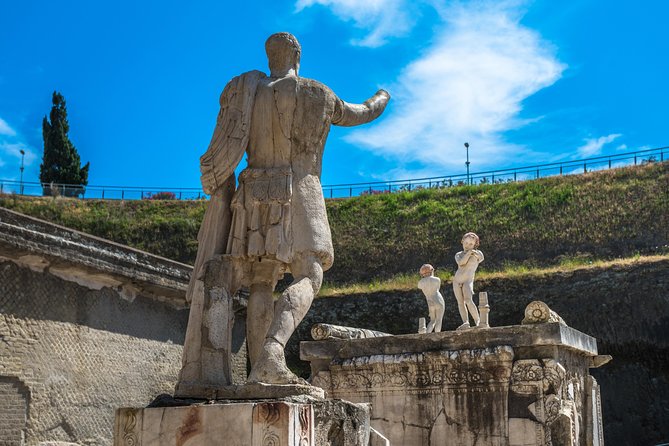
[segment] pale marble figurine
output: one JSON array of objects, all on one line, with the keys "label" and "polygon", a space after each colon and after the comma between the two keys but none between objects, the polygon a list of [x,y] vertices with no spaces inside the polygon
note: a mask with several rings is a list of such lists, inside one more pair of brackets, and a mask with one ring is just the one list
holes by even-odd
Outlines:
[{"label": "pale marble figurine", "polygon": [[453,279],[453,287],[456,299],[458,303],[459,311],[463,324],[457,328],[459,330],[469,328],[470,326],[468,311],[471,315],[477,327],[480,322],[480,317],[476,306],[473,301],[474,290],[473,285],[475,273],[479,265],[484,259],[483,253],[477,249],[479,246],[479,238],[474,232],[469,232],[463,236],[462,241],[463,251],[458,252],[455,257],[458,268]]},{"label": "pale marble figurine", "polygon": [[424,264],[420,269],[420,274],[421,278],[418,284],[418,288],[424,293],[428,306],[430,320],[426,327],[426,333],[437,332],[441,331],[443,317],[445,309],[445,303],[443,297],[440,292],[441,280],[434,275],[434,268],[429,264]]},{"label": "pale marble figurine", "polygon": [[[333,263],[333,246],[320,180],[322,156],[330,125],[355,126],[373,121],[383,112],[390,97],[383,89],[362,104],[350,104],[340,99],[325,84],[299,76],[301,47],[296,38],[288,33],[277,33],[268,38],[265,45],[270,72],[251,71],[234,78],[227,84],[220,97],[221,106],[213,136],[207,151],[201,158],[202,186],[212,196],[198,236],[199,248],[187,297],[193,300],[185,344],[180,382],[204,381],[201,363],[208,361],[201,333],[203,318],[194,313],[201,295],[203,265],[214,256],[221,256],[231,263],[235,272],[226,291],[231,296],[242,286],[250,288],[247,318],[247,341],[251,370],[248,381],[275,384],[304,384],[285,364],[284,346],[309,309],[321,286],[323,274]],[[295,279],[274,304],[272,294],[277,283],[285,272],[290,272]],[[246,152],[248,165],[240,174],[236,192],[234,172]]]}]

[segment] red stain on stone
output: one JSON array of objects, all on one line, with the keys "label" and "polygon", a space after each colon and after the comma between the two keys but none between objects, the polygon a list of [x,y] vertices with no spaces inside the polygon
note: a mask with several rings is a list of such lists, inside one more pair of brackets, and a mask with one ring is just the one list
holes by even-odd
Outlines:
[{"label": "red stain on stone", "polygon": [[185,420],[181,427],[177,430],[176,437],[176,446],[182,446],[191,438],[202,432],[202,422],[200,418],[200,411],[198,406],[191,406],[189,409]]}]

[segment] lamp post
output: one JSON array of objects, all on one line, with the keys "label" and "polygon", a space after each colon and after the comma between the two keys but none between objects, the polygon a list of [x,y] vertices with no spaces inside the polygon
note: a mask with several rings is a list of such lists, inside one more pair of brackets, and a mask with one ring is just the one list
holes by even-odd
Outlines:
[{"label": "lamp post", "polygon": [[24,161],[25,151],[22,149],[20,149],[20,152],[22,156],[21,164],[20,169],[20,194],[23,195],[23,179],[24,165]]},{"label": "lamp post", "polygon": [[467,178],[467,185],[471,184],[470,174],[470,170],[469,151],[469,143],[465,141],[464,145],[466,149],[466,160]]}]

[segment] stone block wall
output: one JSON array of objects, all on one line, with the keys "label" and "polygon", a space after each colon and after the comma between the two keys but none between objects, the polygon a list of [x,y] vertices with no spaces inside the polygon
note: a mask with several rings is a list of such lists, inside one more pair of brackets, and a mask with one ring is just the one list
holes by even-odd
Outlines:
[{"label": "stone block wall", "polygon": [[139,296],[131,302],[121,299],[118,293],[108,288],[94,290],[60,279],[46,272],[36,272],[9,261],[0,262],[0,445],[35,445],[48,441],[72,442],[83,445],[111,445],[115,409],[124,406],[144,406],[160,393],[172,393],[180,366],[182,346],[189,310],[178,310],[166,304]]}]

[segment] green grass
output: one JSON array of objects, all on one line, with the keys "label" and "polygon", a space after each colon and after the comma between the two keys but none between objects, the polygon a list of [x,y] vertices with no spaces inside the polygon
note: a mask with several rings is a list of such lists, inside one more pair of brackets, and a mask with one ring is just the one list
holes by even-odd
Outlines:
[{"label": "green grass", "polygon": [[[327,205],[335,250],[335,266],[326,273],[325,280],[337,284],[353,283],[379,287],[388,279],[414,285],[413,278],[422,263],[431,263],[446,276],[456,269],[453,257],[460,248],[460,238],[465,232],[474,231],[481,237],[481,249],[486,257],[481,270],[494,271],[559,266],[568,267],[589,259],[603,260],[665,252],[669,243],[669,163],[655,163],[580,175],[547,178],[525,182],[422,190],[360,197],[343,200],[328,200]],[[187,263],[194,261],[197,246],[196,236],[206,205],[205,201],[114,201],[16,197],[0,195],[0,206],[5,207]]]},{"label": "green grass", "polygon": [[31,197],[22,197],[14,195],[0,195],[0,206],[91,234],[125,244],[172,259],[187,263],[193,263],[197,249],[196,237],[206,206],[206,201],[148,200],[124,201],[102,200],[80,200],[71,198]]},{"label": "green grass", "polygon": [[[539,266],[528,264],[508,264],[497,270],[487,270],[483,269],[477,272],[476,278],[480,280],[503,278],[526,278],[571,272],[578,270],[593,268],[604,268],[642,263],[650,263],[669,259],[669,254],[647,255],[636,254],[628,258],[608,259],[594,259],[588,256],[580,256],[562,259],[558,264],[551,266]],[[318,297],[332,297],[348,295],[365,294],[380,292],[386,292],[416,290],[420,278],[417,273],[413,274],[402,273],[387,279],[359,283],[339,284],[328,282],[324,283]],[[436,275],[445,283],[451,282],[453,275],[450,271],[437,271]]]}]

